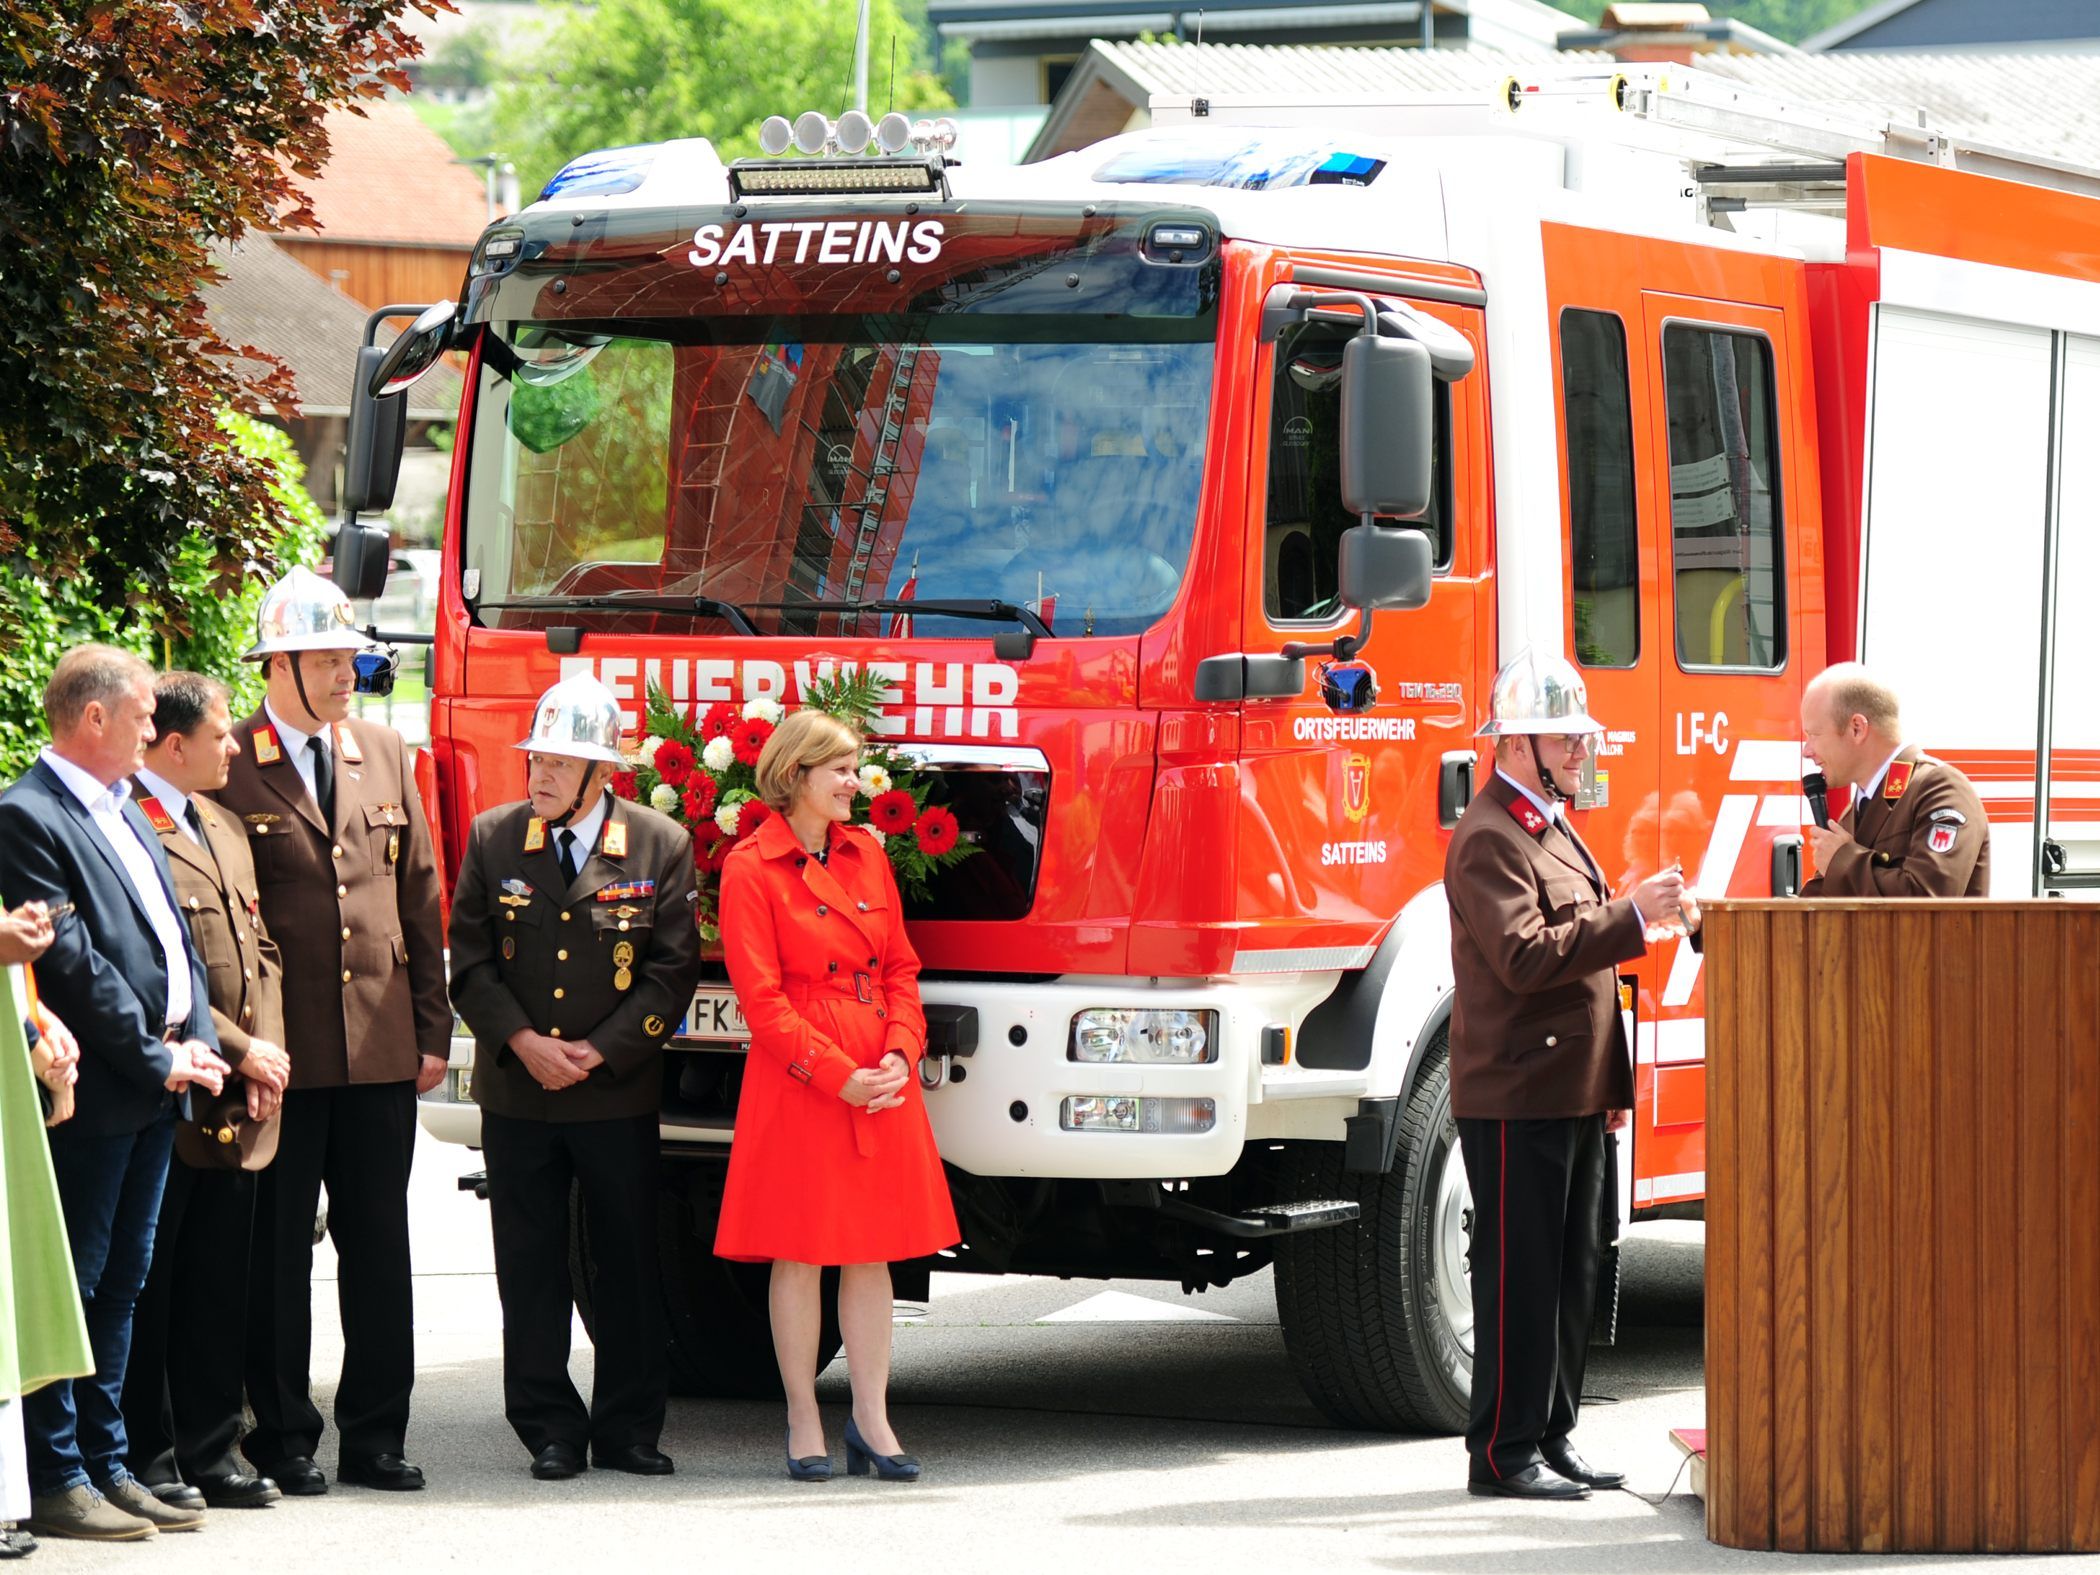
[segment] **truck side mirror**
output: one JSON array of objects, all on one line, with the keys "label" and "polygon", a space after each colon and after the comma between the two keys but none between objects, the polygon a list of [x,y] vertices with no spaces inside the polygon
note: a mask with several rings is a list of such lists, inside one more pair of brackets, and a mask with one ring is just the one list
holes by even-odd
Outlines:
[{"label": "truck side mirror", "polygon": [[345,518],[360,512],[380,512],[392,506],[405,443],[407,398],[404,392],[377,398],[371,391],[388,352],[373,345],[359,348],[352,389],[346,445],[345,470],[340,505]]},{"label": "truck side mirror", "polygon": [[387,529],[346,520],[338,528],[334,538],[331,556],[331,577],[351,600],[373,600],[384,594],[391,558],[391,537]]},{"label": "truck side mirror", "polygon": [[1359,334],[1344,346],[1340,433],[1341,488],[1345,507],[1354,514],[1418,519],[1433,503],[1433,374],[1430,350],[1416,340]]},{"label": "truck side mirror", "polygon": [[433,367],[447,346],[457,309],[454,301],[441,301],[423,309],[408,328],[390,344],[368,378],[361,378],[361,386],[367,387],[375,398],[403,393]]},{"label": "truck side mirror", "polygon": [[1433,583],[1435,550],[1427,533],[1417,530],[1361,524],[1343,531],[1339,546],[1339,597],[1346,606],[1367,610],[1414,610],[1429,604]]}]

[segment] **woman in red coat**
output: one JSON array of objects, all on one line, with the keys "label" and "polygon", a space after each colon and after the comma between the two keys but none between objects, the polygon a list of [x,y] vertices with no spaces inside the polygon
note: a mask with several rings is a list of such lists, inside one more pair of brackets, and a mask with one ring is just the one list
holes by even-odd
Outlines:
[{"label": "woman in red coat", "polygon": [[772,1262],[770,1309],[775,1347],[788,1400],[788,1471],[800,1481],[829,1478],[830,1465],[815,1393],[822,1266],[840,1265],[839,1316],[851,1376],[853,1413],[846,1430],[848,1471],[911,1480],[919,1465],[902,1453],[885,1411],[893,1310],[889,1265],[955,1245],[959,1231],[916,1076],[926,1031],[917,986],[919,962],[905,934],[901,900],[885,853],[865,828],[851,828],[861,740],[840,721],[807,707],[788,717],[769,740],[755,769],[760,796],[775,813],[730,854],[723,870],[719,912],[728,968],[751,1035],[715,1249],[725,1259]]}]

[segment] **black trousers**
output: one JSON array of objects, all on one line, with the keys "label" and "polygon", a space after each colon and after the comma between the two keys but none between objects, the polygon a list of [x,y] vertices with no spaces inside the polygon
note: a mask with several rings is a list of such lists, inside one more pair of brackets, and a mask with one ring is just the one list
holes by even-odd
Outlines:
[{"label": "black trousers", "polygon": [[257,1426],[242,1444],[244,1454],[264,1471],[283,1459],[315,1455],[325,1426],[310,1392],[313,1227],[323,1187],[328,1195],[328,1229],[339,1259],[338,1295],[345,1350],[334,1410],[343,1458],[403,1453],[415,1369],[407,1192],[416,1130],[414,1084],[401,1082],[291,1091],[285,1094],[278,1156],[259,1181],[246,1383]]},{"label": "black trousers", "polygon": [[1597,1291],[1606,1167],[1604,1117],[1519,1120],[1461,1119],[1456,1123],[1473,1198],[1471,1258],[1474,1317],[1472,1410],[1466,1437],[1475,1479],[1505,1478],[1541,1460],[1541,1446],[1565,1441],[1576,1425]]},{"label": "black trousers", "polygon": [[[530,1452],[556,1442],[605,1450],[657,1444],[665,1418],[668,1382],[667,1341],[657,1252],[659,1129],[656,1115],[566,1124],[517,1119],[483,1112],[482,1130],[497,1277],[503,1315],[505,1415]],[[587,1410],[569,1375],[572,1300],[570,1208],[572,1181],[580,1194],[590,1253],[595,1371],[592,1401]]]},{"label": "black trousers", "polygon": [[176,1159],[170,1166],[160,1206],[153,1259],[136,1311],[122,1400],[129,1445],[128,1470],[148,1485],[226,1476],[242,1469],[233,1451],[241,1430],[251,1249],[258,1174],[237,1170],[197,1170]]}]

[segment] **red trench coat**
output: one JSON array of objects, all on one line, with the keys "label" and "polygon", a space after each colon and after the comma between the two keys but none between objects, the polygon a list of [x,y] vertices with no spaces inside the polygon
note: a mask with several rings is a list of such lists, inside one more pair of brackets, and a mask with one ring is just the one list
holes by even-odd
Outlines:
[{"label": "red trench coat", "polygon": [[[788,825],[776,815],[730,855],[723,871],[719,912],[728,968],[751,1035],[715,1248],[718,1256],[741,1261],[785,1260],[824,1265],[903,1261],[958,1243],[959,1230],[916,1075],[926,1028],[917,988],[919,961],[905,934],[900,896],[886,856],[864,830],[832,826],[827,864],[806,854]],[[913,1069],[902,1106],[875,1113],[845,1103],[839,1092],[855,1069],[876,1066],[889,1051],[901,1052]]]}]

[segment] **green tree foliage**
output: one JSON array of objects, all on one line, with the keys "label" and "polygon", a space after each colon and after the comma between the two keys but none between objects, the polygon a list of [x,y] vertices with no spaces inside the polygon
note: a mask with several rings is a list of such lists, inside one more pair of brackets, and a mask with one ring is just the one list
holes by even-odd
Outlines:
[{"label": "green tree foliage", "polygon": [[[1794,44],[1857,14],[1870,0],[1705,0],[1709,11],[1715,18],[1730,17]],[[1608,0],[1554,0],[1559,7],[1593,22],[1599,19]]]},{"label": "green tree foliage", "polygon": [[[89,594],[83,607],[123,628],[144,611],[125,596],[133,584],[163,585],[201,561],[213,593],[192,604],[160,596],[144,605],[180,635],[197,607],[235,592],[252,562],[267,562],[288,521],[267,459],[224,438],[219,413],[285,407],[293,392],[288,371],[257,351],[225,344],[207,322],[198,287],[214,277],[209,247],[254,228],[312,228],[314,215],[296,183],[317,173],[328,151],[321,120],[328,109],[406,84],[398,65],[418,48],[397,20],[409,3],[430,15],[447,0],[0,0],[0,389],[0,552],[37,565],[37,575]],[[21,606],[0,622],[0,650],[35,633]],[[239,370],[234,353],[266,365],[260,378]]]},{"label": "green tree foliage", "polygon": [[[819,108],[834,117],[849,105],[857,0],[799,0],[795,4],[762,5],[746,0],[602,0],[572,9],[496,100],[493,144],[515,161],[528,199],[571,158],[596,148],[705,136],[724,157],[756,154],[756,129],[767,115]],[[923,35],[898,0],[870,0],[870,111],[950,108],[953,99],[931,68]],[[894,90],[890,61],[895,42]]]},{"label": "green tree foliage", "polygon": [[[65,572],[31,545],[21,544],[0,559],[0,606],[18,644],[13,659],[0,665],[0,781],[11,780],[30,764],[46,740],[41,701],[43,687],[59,655],[72,645],[96,639],[136,651],[160,668],[184,667],[217,675],[233,686],[236,717],[259,703],[260,673],[238,659],[253,641],[255,613],[266,586],[266,576],[251,573],[231,596],[220,591],[211,542],[202,536],[181,543],[161,577],[129,576],[117,597],[107,597],[91,579]],[[304,469],[283,429],[229,412],[219,420],[220,441],[263,479],[270,515],[252,521],[252,531],[276,564],[312,566],[321,555],[326,523],[303,485]],[[86,550],[99,553],[100,542],[90,536]],[[179,626],[187,632],[176,635],[154,632]]]}]

